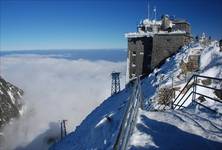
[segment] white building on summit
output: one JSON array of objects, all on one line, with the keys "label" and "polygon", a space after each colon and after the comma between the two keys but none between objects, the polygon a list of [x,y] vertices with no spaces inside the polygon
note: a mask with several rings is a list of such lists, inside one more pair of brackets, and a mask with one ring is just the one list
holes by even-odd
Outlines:
[{"label": "white building on summit", "polygon": [[140,22],[137,28],[137,32],[132,32],[124,34],[128,40],[128,75],[129,79],[140,75],[144,75],[148,74],[156,67],[162,63],[165,59],[173,54],[180,48],[184,45],[190,42],[192,38],[190,24],[185,20],[179,20],[174,18],[167,15],[163,15],[161,20],[152,20],[146,19]]}]

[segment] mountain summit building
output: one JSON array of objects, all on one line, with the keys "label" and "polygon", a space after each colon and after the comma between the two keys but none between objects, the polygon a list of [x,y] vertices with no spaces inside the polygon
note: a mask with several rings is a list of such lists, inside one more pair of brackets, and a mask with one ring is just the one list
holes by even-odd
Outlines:
[{"label": "mountain summit building", "polygon": [[139,24],[137,28],[137,32],[131,33],[126,33],[125,35],[128,39],[128,65],[127,72],[129,79],[142,75],[148,74],[156,67],[164,61],[165,59],[173,54],[184,45],[189,43],[192,39],[191,32],[191,28],[189,23],[185,20],[180,20],[171,18],[167,15],[163,15],[161,20],[153,20],[145,19]]}]

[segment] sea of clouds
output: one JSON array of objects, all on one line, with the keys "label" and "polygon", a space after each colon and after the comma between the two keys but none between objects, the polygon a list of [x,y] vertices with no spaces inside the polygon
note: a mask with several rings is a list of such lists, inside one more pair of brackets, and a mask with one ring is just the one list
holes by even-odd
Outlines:
[{"label": "sea of clouds", "polygon": [[110,96],[111,80],[110,73],[113,71],[118,71],[122,72],[121,77],[121,86],[124,87],[125,81],[126,61],[114,62],[102,60],[93,61],[80,59],[76,60],[58,59],[35,55],[19,56],[9,56],[0,58],[0,75],[8,81],[24,90],[25,93],[23,97],[24,109],[23,115],[20,118],[12,120],[4,129],[3,133],[5,138],[3,147],[10,150],[13,149],[25,149],[42,150],[47,149],[46,139],[53,137],[59,136],[60,130],[59,121],[63,119],[67,119],[67,126],[68,132],[73,131],[90,112],[103,102],[106,98]]}]

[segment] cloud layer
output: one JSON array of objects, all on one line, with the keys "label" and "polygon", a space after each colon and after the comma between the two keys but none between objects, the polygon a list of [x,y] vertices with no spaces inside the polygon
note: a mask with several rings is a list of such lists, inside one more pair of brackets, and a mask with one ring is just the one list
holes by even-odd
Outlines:
[{"label": "cloud layer", "polygon": [[[68,120],[68,131],[74,130],[75,126],[79,125],[86,116],[107,97],[110,95],[111,80],[110,73],[113,71],[122,71],[122,76],[121,80],[123,88],[125,77],[124,75],[126,66],[124,62],[95,61],[81,60],[73,60],[57,59],[35,56],[17,57],[1,57],[0,74],[7,80],[24,90],[25,94],[23,98],[25,105],[25,110],[23,116],[16,120],[13,120],[11,124],[4,129],[4,134],[6,138],[5,144],[8,149],[13,149],[19,146],[25,146],[35,139],[39,135],[47,131],[50,123],[53,122],[59,122],[59,120],[66,119]],[[36,147],[34,148],[38,149],[40,148]]]}]

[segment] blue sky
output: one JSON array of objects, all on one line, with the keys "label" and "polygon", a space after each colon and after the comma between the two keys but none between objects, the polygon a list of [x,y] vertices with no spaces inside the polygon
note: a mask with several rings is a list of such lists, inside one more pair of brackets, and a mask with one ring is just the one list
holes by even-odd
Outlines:
[{"label": "blue sky", "polygon": [[[1,2],[0,9],[1,7],[0,38],[1,50],[17,50],[40,49],[91,49],[114,48],[127,48],[127,39],[124,38],[124,33],[134,31],[136,31],[136,27],[139,21],[147,16],[147,0],[0,0]],[[157,8],[157,16],[159,17],[163,14],[175,15],[178,18],[186,19],[191,23],[193,35],[196,35],[205,32],[213,38],[218,39],[222,39],[222,0],[150,0],[150,7],[155,5]]]}]

